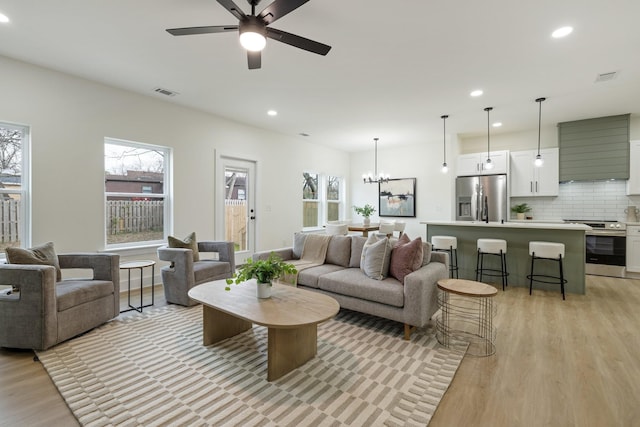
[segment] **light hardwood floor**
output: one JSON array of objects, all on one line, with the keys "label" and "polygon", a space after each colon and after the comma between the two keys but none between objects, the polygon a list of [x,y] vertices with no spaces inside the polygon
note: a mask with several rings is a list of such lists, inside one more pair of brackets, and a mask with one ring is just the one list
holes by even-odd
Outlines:
[{"label": "light hardwood floor", "polygon": [[[498,310],[495,321],[498,331],[495,355],[484,358],[466,356],[429,426],[640,426],[640,280],[587,276],[587,296],[569,294],[564,302],[559,292],[534,291],[534,296],[528,296],[528,289],[511,287],[505,292],[500,291],[496,298]],[[73,426],[78,424],[40,364],[33,361],[33,353],[28,351],[19,352],[0,349],[0,426]],[[161,291],[156,290],[156,305],[164,304]],[[398,338],[402,340],[402,331],[399,325]]]}]

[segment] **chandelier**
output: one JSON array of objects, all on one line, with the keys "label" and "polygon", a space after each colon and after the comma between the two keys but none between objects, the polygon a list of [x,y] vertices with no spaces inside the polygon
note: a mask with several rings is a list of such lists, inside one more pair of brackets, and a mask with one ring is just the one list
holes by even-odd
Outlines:
[{"label": "chandelier", "polygon": [[388,182],[390,178],[390,175],[383,172],[378,173],[377,164],[377,150],[378,142],[379,138],[374,138],[375,146],[375,166],[374,164],[375,169],[373,175],[370,171],[362,175],[364,183],[379,183]]}]

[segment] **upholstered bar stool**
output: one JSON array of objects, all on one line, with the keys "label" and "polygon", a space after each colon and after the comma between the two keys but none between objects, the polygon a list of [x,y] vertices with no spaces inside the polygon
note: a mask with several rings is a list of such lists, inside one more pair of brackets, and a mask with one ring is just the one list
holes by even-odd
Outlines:
[{"label": "upholstered bar stool", "polygon": [[455,271],[455,278],[458,278],[458,271],[457,248],[457,238],[453,236],[432,236],[431,242],[432,244],[433,250],[438,251],[445,252],[449,252],[449,264],[450,276],[452,279]]},{"label": "upholstered bar stool", "polygon": [[[562,260],[565,253],[565,245],[561,243],[538,241],[531,241],[529,244],[529,254],[531,257],[531,269],[530,273],[527,277],[530,281],[530,296],[532,293],[532,287],[534,281],[542,283],[556,283],[560,284],[563,300],[565,300],[565,295],[564,284],[568,282],[564,277]],[[554,276],[539,274],[534,274],[534,261],[542,259],[556,261],[557,261],[559,266],[559,276]]]},{"label": "upholstered bar stool", "polygon": [[[476,281],[482,282],[483,275],[501,277],[503,291],[508,286],[507,279],[508,274],[507,269],[506,262],[507,244],[506,240],[485,238],[477,240],[477,256],[476,277]],[[484,255],[492,255],[500,257],[500,270],[488,268],[484,268]]]}]

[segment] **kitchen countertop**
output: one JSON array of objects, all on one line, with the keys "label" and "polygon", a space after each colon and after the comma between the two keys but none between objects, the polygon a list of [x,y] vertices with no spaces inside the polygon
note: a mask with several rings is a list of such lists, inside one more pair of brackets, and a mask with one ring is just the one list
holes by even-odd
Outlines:
[{"label": "kitchen countertop", "polygon": [[536,222],[532,221],[528,221],[506,222],[502,223],[498,222],[491,222],[487,223],[482,221],[424,221],[420,224],[433,225],[441,225],[473,227],[489,227],[521,229],[548,229],[567,230],[588,231],[592,229],[591,227],[583,224],[567,223]]}]

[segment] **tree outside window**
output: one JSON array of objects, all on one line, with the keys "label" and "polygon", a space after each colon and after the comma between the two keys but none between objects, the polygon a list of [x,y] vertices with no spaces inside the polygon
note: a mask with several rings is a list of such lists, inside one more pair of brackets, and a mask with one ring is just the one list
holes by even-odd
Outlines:
[{"label": "tree outside window", "polygon": [[30,225],[25,221],[28,216],[28,204],[29,198],[27,193],[28,165],[29,127],[0,123],[0,251],[8,247],[18,247],[30,245],[30,240],[28,236],[30,231]]},{"label": "tree outside window", "polygon": [[339,220],[343,207],[343,180],[339,177],[308,172],[303,172],[302,192],[303,194],[303,228],[318,228],[323,225],[328,221],[332,221]]}]

